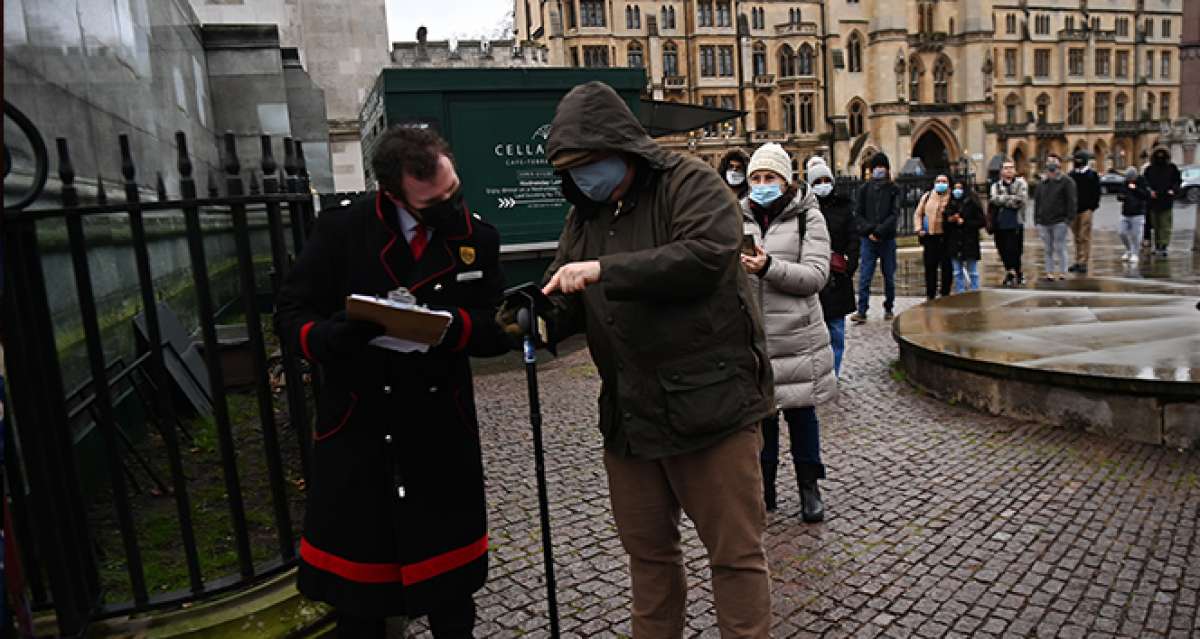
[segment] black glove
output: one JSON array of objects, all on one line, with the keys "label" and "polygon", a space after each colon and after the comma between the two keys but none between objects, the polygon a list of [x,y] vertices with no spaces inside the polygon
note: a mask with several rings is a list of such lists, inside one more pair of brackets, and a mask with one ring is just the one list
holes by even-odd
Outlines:
[{"label": "black glove", "polygon": [[374,322],[348,319],[343,309],[328,320],[317,322],[309,332],[307,340],[309,348],[318,361],[327,362],[352,358],[362,353],[370,340],[384,334],[386,328]]},{"label": "black glove", "polygon": [[[528,309],[520,305],[506,301],[500,308],[495,317],[496,322],[507,336],[511,349],[515,351],[524,351],[524,337],[531,329],[531,319]],[[537,315],[535,343],[536,347],[543,348],[557,356],[557,337],[552,319],[544,315]]]},{"label": "black glove", "polygon": [[510,306],[506,303],[500,307],[494,318],[496,322],[501,328],[508,340],[511,350],[518,351],[523,350],[524,332],[517,319],[518,308],[514,306]]}]

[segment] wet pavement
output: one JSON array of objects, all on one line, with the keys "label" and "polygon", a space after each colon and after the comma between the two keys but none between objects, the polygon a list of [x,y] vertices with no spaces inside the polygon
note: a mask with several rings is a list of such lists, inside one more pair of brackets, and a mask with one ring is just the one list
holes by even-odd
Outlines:
[{"label": "wet pavement", "polygon": [[[1143,286],[1141,281],[1080,279],[1054,284],[1059,290],[1021,290],[993,289],[938,299],[901,315],[895,329],[897,338],[929,351],[948,354],[976,361],[1078,375],[1155,381],[1167,386],[1183,384],[1186,388],[1176,390],[1200,397],[1200,311],[1196,305],[1200,297],[1200,285],[1174,285],[1165,282]],[[1139,288],[1161,292],[1139,292]]]},{"label": "wet pavement", "polygon": [[[765,540],[773,582],[773,637],[1025,637],[1195,637],[1200,629],[1200,455],[990,415],[940,401],[913,388],[895,367],[897,352],[890,324],[876,320],[849,329],[841,397],[820,407],[828,521],[813,526],[801,523],[794,473],[787,461],[780,471],[780,510],[770,516]],[[576,343],[565,356],[543,363],[541,374],[551,512],[564,637],[618,637],[630,635],[627,561],[613,527],[595,411],[599,382],[587,352]],[[493,365],[476,380],[486,473],[492,546],[489,581],[479,595],[479,637],[548,637],[535,481],[524,377],[514,355],[507,370]],[[686,637],[718,637],[705,551],[685,517],[684,544],[689,587]],[[896,310],[905,311],[923,300],[900,298]],[[430,637],[423,620],[410,629],[416,637]]]},{"label": "wet pavement", "polygon": [[[1137,265],[1129,265],[1120,259],[1124,250],[1117,232],[1120,215],[1120,203],[1112,195],[1105,195],[1094,217],[1092,253],[1089,276],[1155,280],[1200,284],[1200,251],[1194,251],[1195,206],[1176,205],[1171,246],[1167,257],[1156,257],[1143,253]],[[896,286],[898,295],[924,296],[924,273],[921,248],[911,247],[898,250]],[[1030,287],[1041,287],[1045,284],[1035,280],[1043,271],[1044,252],[1036,228],[1032,224],[1032,207],[1027,213],[1028,220],[1023,261]],[[981,231],[983,260],[980,266],[981,284],[985,287],[1001,285],[1005,272],[990,236]],[[882,280],[878,268],[872,287],[872,293],[882,294]],[[1068,257],[1074,260],[1073,237],[1068,243]]]}]

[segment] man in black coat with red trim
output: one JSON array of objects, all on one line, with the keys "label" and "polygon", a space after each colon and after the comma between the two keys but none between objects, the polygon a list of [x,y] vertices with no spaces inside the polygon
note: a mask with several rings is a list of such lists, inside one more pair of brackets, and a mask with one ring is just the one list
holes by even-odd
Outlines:
[{"label": "man in black coat with red trim", "polygon": [[[467,210],[448,147],[437,134],[427,129],[395,128],[382,135],[371,163],[381,188],[345,207],[324,211],[278,296],[277,315],[283,337],[324,371],[315,429],[312,476],[309,482],[298,586],[303,595],[335,607],[341,637],[384,637],[386,617],[428,615],[434,637],[472,637],[475,592],[486,580],[488,543],[482,465],[469,356],[495,356],[509,351],[509,341],[493,318],[503,290],[497,231]],[[367,343],[384,330],[377,324],[345,318],[345,298],[352,293],[380,296],[405,286],[422,305],[451,312],[453,319],[441,343],[425,352],[396,352]]]}]

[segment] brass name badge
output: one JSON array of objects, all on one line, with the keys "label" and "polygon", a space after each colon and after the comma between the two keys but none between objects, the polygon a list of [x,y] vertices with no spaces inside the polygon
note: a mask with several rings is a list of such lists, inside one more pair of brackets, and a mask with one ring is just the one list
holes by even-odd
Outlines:
[{"label": "brass name badge", "polygon": [[476,258],[476,250],[472,247],[466,246],[462,246],[459,251],[461,262],[466,265],[470,265],[474,263]]}]

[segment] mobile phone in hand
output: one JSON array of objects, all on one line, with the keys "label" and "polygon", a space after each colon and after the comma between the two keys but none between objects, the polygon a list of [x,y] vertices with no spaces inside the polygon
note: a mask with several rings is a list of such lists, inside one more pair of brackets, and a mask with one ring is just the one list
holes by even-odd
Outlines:
[{"label": "mobile phone in hand", "polygon": [[744,234],[741,250],[744,255],[753,256],[756,254],[756,246],[753,234]]}]

